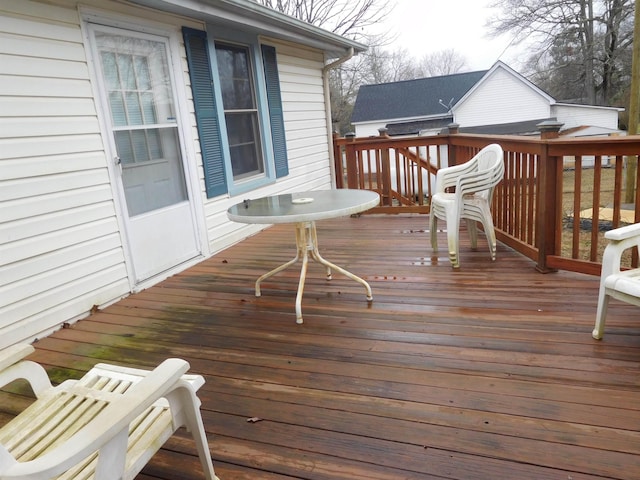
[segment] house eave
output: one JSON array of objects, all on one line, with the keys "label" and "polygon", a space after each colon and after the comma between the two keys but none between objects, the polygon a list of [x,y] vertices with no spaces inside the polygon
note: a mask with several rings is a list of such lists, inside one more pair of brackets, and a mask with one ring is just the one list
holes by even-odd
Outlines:
[{"label": "house eave", "polygon": [[391,123],[396,124],[417,121],[424,121],[442,119],[452,116],[448,113],[444,113],[444,114],[424,116],[418,116],[399,118],[385,118],[366,120],[358,121],[354,121],[350,123],[353,125],[382,124],[382,123],[387,124]]},{"label": "house eave", "polygon": [[349,39],[281,13],[250,0],[128,0],[129,3],[144,6],[149,8],[200,20],[212,24],[221,24],[283,40],[297,43],[322,50],[331,58],[345,56],[352,48],[355,53],[365,52],[367,47],[360,43]]},{"label": "house eave", "polygon": [[536,93],[551,105],[555,104],[555,99],[542,90],[530,81],[507,65],[503,61],[498,60],[473,87],[468,90],[463,97],[459,99],[459,101],[454,104],[451,109],[454,113],[460,109],[461,107],[486,80],[498,69],[502,69]]},{"label": "house eave", "polygon": [[572,107],[588,108],[592,109],[609,110],[613,110],[619,112],[625,111],[625,107],[606,106],[594,105],[580,104],[565,102],[555,102],[551,104],[551,106]]}]

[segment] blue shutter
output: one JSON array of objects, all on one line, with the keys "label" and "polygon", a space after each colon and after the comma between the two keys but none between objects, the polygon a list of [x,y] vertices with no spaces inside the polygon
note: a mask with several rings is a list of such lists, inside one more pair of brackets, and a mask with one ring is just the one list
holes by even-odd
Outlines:
[{"label": "blue shutter", "polygon": [[207,199],[228,192],[224,168],[224,160],[219,122],[214,91],[207,41],[206,32],[183,27],[183,34],[195,107],[196,118],[203,161]]},{"label": "blue shutter", "polygon": [[265,45],[261,45],[265,75],[265,79],[267,94],[267,100],[268,104],[275,164],[276,176],[281,177],[288,175],[288,162],[283,113],[275,47]]}]

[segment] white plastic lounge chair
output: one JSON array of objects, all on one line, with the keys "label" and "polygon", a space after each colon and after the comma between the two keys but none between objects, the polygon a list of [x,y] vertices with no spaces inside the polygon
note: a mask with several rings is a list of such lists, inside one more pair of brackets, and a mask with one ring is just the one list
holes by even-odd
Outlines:
[{"label": "white plastic lounge chair", "polygon": [[0,388],[17,379],[27,379],[37,398],[31,405],[0,429],[0,480],[81,479],[112,480],[133,479],[156,452],[179,427],[185,426],[193,435],[206,480],[216,480],[199,408],[200,404],[195,392],[205,381],[200,375],[186,375],[189,365],[186,361],[174,358],[166,360],[152,371],[98,364],[79,380],[68,380],[53,388],[43,367],[24,358],[35,350],[31,345],[19,344],[0,351]]},{"label": "white plastic lounge chair", "polygon": [[621,271],[621,260],[623,252],[628,249],[634,247],[640,248],[640,223],[637,223],[605,232],[605,238],[609,240],[603,254],[602,267],[595,325],[592,335],[594,339],[602,339],[603,335],[608,304],[611,297],[640,307],[640,267]]},{"label": "white plastic lounge chair", "polygon": [[[471,241],[472,250],[477,248],[477,229],[476,222],[481,222],[489,245],[491,259],[496,260],[496,239],[490,207],[494,189],[504,176],[503,150],[498,144],[491,144],[481,150],[469,161],[460,165],[442,168],[438,172],[436,178],[436,188],[431,200],[430,211],[430,237],[433,250],[437,252],[437,218],[446,220],[449,258],[453,268],[459,268],[459,226],[461,218],[466,220]],[[455,192],[446,192],[449,187],[455,187]]]}]

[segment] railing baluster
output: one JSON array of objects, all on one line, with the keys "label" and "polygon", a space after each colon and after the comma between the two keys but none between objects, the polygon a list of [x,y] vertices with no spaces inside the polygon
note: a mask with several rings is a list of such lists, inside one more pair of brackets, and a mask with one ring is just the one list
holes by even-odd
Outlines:
[{"label": "railing baluster", "polygon": [[572,222],[571,234],[572,238],[571,258],[575,259],[579,258],[581,224],[581,211],[582,207],[581,202],[582,180],[582,156],[576,156],[574,162],[574,172],[573,195],[572,210],[569,216]]},{"label": "railing baluster", "polygon": [[594,178],[592,200],[592,220],[591,235],[589,261],[596,261],[597,257],[599,239],[598,237],[600,225],[601,191],[602,161],[602,157],[599,155],[594,156]]},{"label": "railing baluster", "polygon": [[[537,270],[548,272],[559,268],[598,274],[600,257],[604,244],[603,233],[598,231],[599,222],[603,217],[599,212],[600,202],[613,207],[612,219],[607,218],[606,228],[624,225],[625,158],[635,159],[640,151],[640,136],[588,138],[559,138],[557,124],[545,124],[547,130],[538,138],[527,137],[470,135],[455,133],[427,137],[391,138],[384,132],[372,138],[334,138],[336,185],[375,190],[381,194],[381,205],[371,212],[409,212],[428,213],[435,175],[440,166],[464,163],[488,143],[501,143],[505,152],[505,179],[495,190],[493,209],[498,239],[537,262]],[[633,180],[636,185],[634,221],[640,221],[640,197],[637,186],[640,181],[640,171]],[[591,229],[580,223],[581,211],[593,208]],[[562,184],[563,175],[573,175],[573,192],[564,192]],[[576,158],[575,170],[563,172],[565,158]],[[584,183],[592,171],[595,180],[593,185]],[[601,164],[609,157],[613,172]],[[592,170],[590,159],[596,159]],[[585,248],[585,240],[591,244]]]}]

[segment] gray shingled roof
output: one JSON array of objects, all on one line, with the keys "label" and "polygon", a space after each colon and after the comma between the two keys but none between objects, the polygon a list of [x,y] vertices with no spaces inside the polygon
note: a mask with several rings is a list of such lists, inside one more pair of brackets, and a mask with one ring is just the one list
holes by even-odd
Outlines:
[{"label": "gray shingled roof", "polygon": [[499,135],[539,135],[540,131],[538,124],[547,121],[557,121],[557,117],[551,117],[539,119],[501,124],[487,125],[468,127],[462,127],[459,129],[460,133],[469,133],[486,135],[490,135],[494,134]]},{"label": "gray shingled roof", "polygon": [[[539,135],[540,131],[537,125],[545,121],[557,121],[556,117],[539,119],[499,124],[487,125],[459,128],[460,133],[467,133],[487,135]],[[444,117],[435,119],[392,123],[386,125],[387,131],[388,136],[414,135],[419,135],[421,131],[428,129],[442,128],[443,129],[449,125],[454,120],[450,115]]]},{"label": "gray shingled roof", "polygon": [[488,71],[479,71],[381,84],[360,86],[352,115],[351,122],[383,120],[398,118],[419,117],[448,114],[447,109],[440,104],[440,99],[444,104],[454,106]]},{"label": "gray shingled roof", "polygon": [[390,123],[386,125],[387,131],[386,133],[390,136],[403,135],[419,135],[421,131],[425,130],[442,129],[446,127],[453,122],[453,118],[450,114],[443,117],[434,119],[410,121],[398,123]]}]

